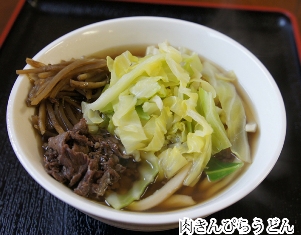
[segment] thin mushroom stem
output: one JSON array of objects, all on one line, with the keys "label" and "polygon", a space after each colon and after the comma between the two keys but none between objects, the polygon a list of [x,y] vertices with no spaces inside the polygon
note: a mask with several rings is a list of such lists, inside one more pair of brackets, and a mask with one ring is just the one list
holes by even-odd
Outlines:
[{"label": "thin mushroom stem", "polygon": [[62,90],[58,92],[56,96],[56,98],[61,98],[66,96],[75,97],[80,97],[81,95],[81,94],[75,91],[68,91]]},{"label": "thin mushroom stem", "polygon": [[75,107],[76,109],[81,110],[81,105],[76,102],[75,100],[70,97],[66,96],[67,97],[63,97],[64,101],[67,102]]},{"label": "thin mushroom stem", "polygon": [[64,131],[62,127],[60,125],[55,115],[54,111],[50,102],[48,102],[50,101],[46,102],[46,106],[48,114],[52,124],[55,129],[59,134],[64,133]]},{"label": "thin mushroom stem", "polygon": [[84,58],[78,59],[72,59],[68,61],[62,61],[56,64],[47,64],[27,58],[26,63],[32,67],[28,69],[16,70],[17,74],[23,74],[28,77],[33,86],[29,92],[26,102],[28,106],[37,106],[37,110],[38,114],[33,117],[32,122],[35,128],[39,130],[41,135],[44,136],[45,140],[51,136],[56,132],[60,134],[65,131],[73,128],[79,121],[82,115],[80,102],[97,98],[101,93],[102,87],[106,85],[109,78],[109,71],[107,67],[107,63],[105,59],[91,58]]},{"label": "thin mushroom stem", "polygon": [[103,72],[103,73],[98,74],[93,77],[89,78],[84,81],[88,82],[100,82],[108,79],[108,74],[107,72]]},{"label": "thin mushroom stem", "polygon": [[59,111],[59,104],[60,103],[56,102],[54,104],[54,113],[57,120],[59,124],[65,132],[66,131],[68,130],[68,129],[64,122],[63,121]]},{"label": "thin mushroom stem", "polygon": [[70,76],[69,72],[80,66],[87,64],[95,62],[92,60],[83,59],[79,59],[68,65],[58,72],[49,83],[45,88],[39,95],[32,99],[31,104],[32,105],[36,105],[44,98],[48,96],[48,95],[56,84],[61,80],[67,76]]},{"label": "thin mushroom stem", "polygon": [[39,129],[42,135],[45,133],[46,129],[46,108],[45,101],[42,101],[40,104],[39,108],[38,117],[38,123]]},{"label": "thin mushroom stem", "polygon": [[33,67],[37,68],[46,66],[44,63],[34,60],[30,58],[26,58],[26,62],[27,64],[32,66]]},{"label": "thin mushroom stem", "polygon": [[49,77],[53,77],[57,72],[58,71],[46,71],[48,72],[44,72],[38,73],[38,77],[41,79],[44,79]]},{"label": "thin mushroom stem", "polygon": [[17,70],[16,71],[17,74],[22,74],[35,73],[39,73],[53,71],[58,71],[64,68],[66,66],[64,65],[47,65],[43,67],[33,68],[31,69]]},{"label": "thin mushroom stem", "polygon": [[92,90],[91,89],[87,89],[86,92],[86,99],[89,100],[92,98]]},{"label": "thin mushroom stem", "polygon": [[98,74],[99,74],[104,70],[98,69],[97,70],[89,72],[84,73],[77,76],[77,79],[80,81],[82,81],[93,77]]},{"label": "thin mushroom stem", "polygon": [[56,85],[52,90],[49,96],[51,98],[55,98],[59,92],[67,83],[68,85],[68,79],[64,79],[62,80],[57,84]]},{"label": "thin mushroom stem", "polygon": [[65,105],[66,113],[69,119],[73,125],[77,124],[79,121],[74,114],[71,107],[70,107],[69,103],[66,102]]},{"label": "thin mushroom stem", "polygon": [[74,127],[73,126],[70,122],[66,116],[65,112],[64,111],[64,107],[62,103],[60,102],[58,109],[60,117],[65,126],[66,126],[67,130],[70,130]]},{"label": "thin mushroom stem", "polygon": [[106,85],[107,83],[107,81],[106,80],[101,82],[90,82],[76,81],[71,79],[70,82],[70,86],[73,87],[87,89],[94,89],[102,87]]}]

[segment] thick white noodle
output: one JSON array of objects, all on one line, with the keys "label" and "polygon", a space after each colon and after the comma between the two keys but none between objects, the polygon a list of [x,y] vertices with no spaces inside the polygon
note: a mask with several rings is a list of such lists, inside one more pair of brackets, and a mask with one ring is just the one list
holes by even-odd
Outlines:
[{"label": "thick white noodle", "polygon": [[183,184],[183,182],[186,177],[189,170],[191,166],[191,164],[187,164],[171,179],[161,188],[155,192],[155,193],[148,197],[139,201],[136,201],[130,204],[127,208],[127,209],[137,211],[143,211],[154,207],[164,201],[176,192]]}]

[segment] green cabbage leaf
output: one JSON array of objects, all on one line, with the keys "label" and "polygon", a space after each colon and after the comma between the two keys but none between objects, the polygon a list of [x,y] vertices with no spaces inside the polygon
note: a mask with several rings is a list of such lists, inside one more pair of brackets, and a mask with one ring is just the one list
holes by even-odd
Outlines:
[{"label": "green cabbage leaf", "polygon": [[[247,132],[245,131],[246,121],[246,116],[243,104],[243,102],[236,91],[235,86],[224,77],[221,78],[220,73],[216,67],[206,61],[203,65],[203,75],[210,84],[215,88],[225,119],[224,123],[227,127],[227,135],[231,143],[231,150],[236,154],[238,158],[245,162],[251,162],[250,148],[248,141]],[[229,81],[232,81],[234,76],[231,72],[230,75]]]},{"label": "green cabbage leaf", "polygon": [[200,88],[199,91],[199,108],[200,112],[206,119],[213,129],[212,138],[212,155],[213,155],[219,152],[224,149],[228,148],[231,146],[231,142],[228,138],[226,131],[222,122],[217,112],[217,109],[211,92],[206,92],[204,89]]}]

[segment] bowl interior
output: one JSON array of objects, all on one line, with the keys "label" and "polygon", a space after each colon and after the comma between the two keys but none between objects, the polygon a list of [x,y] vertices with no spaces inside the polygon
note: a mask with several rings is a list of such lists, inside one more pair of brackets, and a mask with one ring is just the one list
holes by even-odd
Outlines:
[{"label": "bowl interior", "polygon": [[177,223],[179,218],[188,217],[192,218],[203,217],[222,209],[236,202],[250,192],[263,180],[273,167],[282,149],[286,130],[286,120],[284,106],[281,95],[273,79],[267,70],[253,54],[232,39],[218,32],[203,26],[192,23],[174,19],[155,17],[130,17],[96,23],[76,30],[58,39],[40,51],[34,58],[45,63],[53,63],[95,53],[95,52],[123,45],[146,45],[157,44],[166,40],[175,46],[186,47],[213,61],[227,70],[234,70],[240,83],[253,105],[259,127],[258,142],[257,148],[253,153],[253,162],[246,172],[233,184],[216,197],[204,203],[190,208],[164,213],[142,213],[118,211],[83,198],[76,195],[67,188],[54,180],[46,173],[42,165],[42,150],[38,144],[39,138],[35,133],[29,119],[35,110],[26,106],[25,101],[30,85],[26,77],[22,76],[18,77],[11,92],[7,108],[7,126],[10,139],[17,156],[24,167],[39,184],[58,198],[78,209],[100,219],[128,224],[145,225]]}]

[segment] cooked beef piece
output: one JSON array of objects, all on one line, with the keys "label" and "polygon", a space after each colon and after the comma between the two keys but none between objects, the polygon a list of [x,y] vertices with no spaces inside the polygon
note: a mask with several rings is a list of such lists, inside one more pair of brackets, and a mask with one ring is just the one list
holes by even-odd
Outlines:
[{"label": "cooked beef piece", "polygon": [[137,169],[138,163],[134,162],[130,156],[125,154],[120,140],[110,134],[107,130],[103,129],[96,135],[89,135],[88,128],[85,119],[81,119],[79,123],[74,126],[72,130],[63,133],[54,137],[49,138],[48,143],[44,145],[45,152],[44,155],[44,165],[47,173],[53,176],[58,181],[65,184],[74,190],[74,192],[82,196],[97,200],[101,199],[107,189],[114,190],[119,188],[119,181],[122,176],[130,177],[136,180],[139,176]]}]

